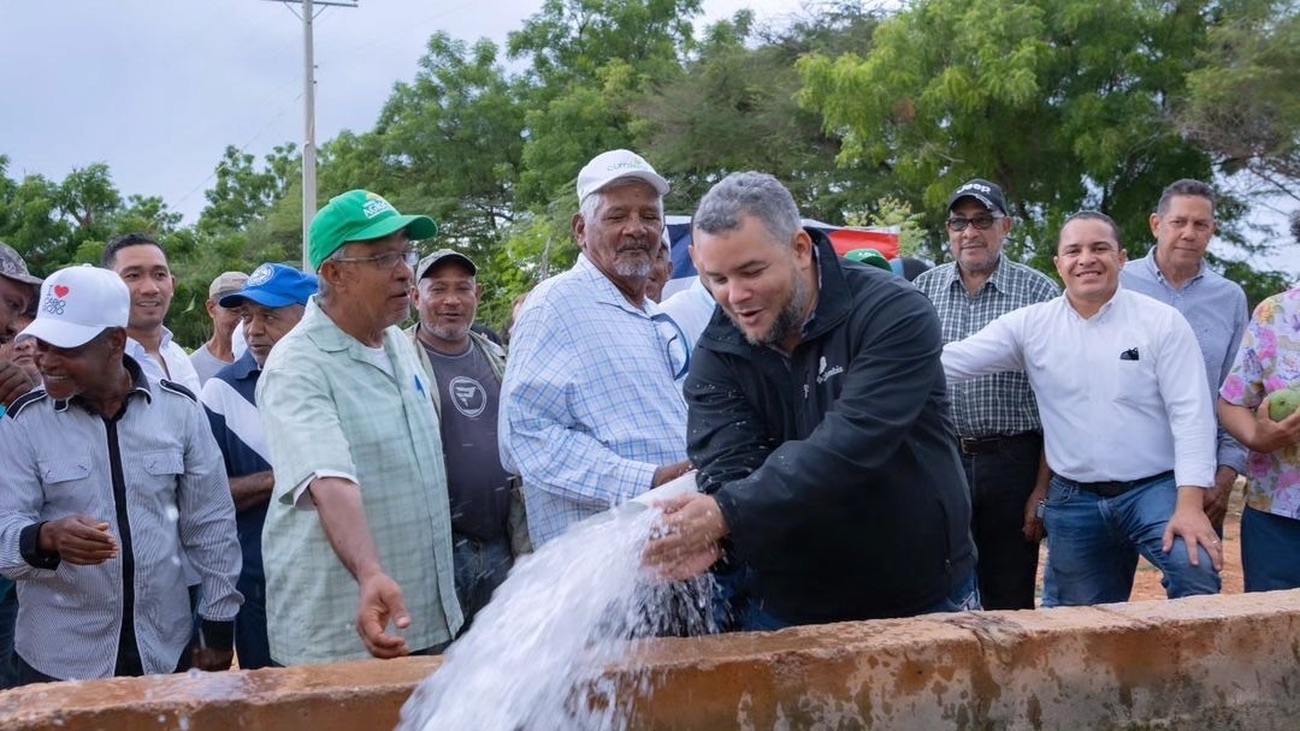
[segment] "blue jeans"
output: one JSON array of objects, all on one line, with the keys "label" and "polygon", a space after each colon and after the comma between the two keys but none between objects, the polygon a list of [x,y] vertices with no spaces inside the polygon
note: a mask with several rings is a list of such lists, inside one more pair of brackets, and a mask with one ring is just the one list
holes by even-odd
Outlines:
[{"label": "blue jeans", "polygon": [[474,617],[489,601],[494,591],[504,582],[513,563],[509,539],[504,535],[498,541],[484,542],[463,534],[453,533],[453,550],[456,592],[465,619],[461,632],[467,631]]},{"label": "blue jeans", "polygon": [[1300,553],[1300,521],[1246,507],[1243,511],[1241,522],[1241,550],[1245,591],[1250,592],[1300,588],[1300,562],[1296,558]]},{"label": "blue jeans", "polygon": [[[964,580],[945,598],[915,615],[981,610],[981,604],[976,572],[972,570]],[[773,615],[765,609],[760,601],[748,601],[742,611],[737,630],[747,632],[780,630],[794,625]]]},{"label": "blue jeans", "polygon": [[1221,581],[1206,550],[1198,546],[1199,566],[1191,566],[1184,540],[1176,536],[1172,550],[1166,554],[1162,548],[1163,535],[1177,502],[1177,487],[1171,475],[1140,484],[1116,497],[1103,497],[1083,489],[1068,479],[1052,477],[1044,517],[1048,546],[1042,606],[1076,606],[1129,601],[1139,554],[1145,557],[1163,573],[1163,582],[1169,598],[1220,593]]}]

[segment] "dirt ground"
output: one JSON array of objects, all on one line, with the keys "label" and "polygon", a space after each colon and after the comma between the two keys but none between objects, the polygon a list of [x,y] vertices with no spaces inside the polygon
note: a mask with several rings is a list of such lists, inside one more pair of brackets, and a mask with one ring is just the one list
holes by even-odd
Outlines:
[{"label": "dirt ground", "polygon": [[[1222,594],[1238,594],[1243,592],[1239,534],[1240,521],[1244,500],[1240,481],[1230,503],[1224,527],[1224,566],[1222,572]],[[1164,599],[1166,595],[1161,583],[1161,572],[1144,558],[1140,558],[1130,601],[1136,601],[1154,599]],[[1040,552],[1038,592],[1041,598],[1042,572],[1047,553],[1045,541]]]}]

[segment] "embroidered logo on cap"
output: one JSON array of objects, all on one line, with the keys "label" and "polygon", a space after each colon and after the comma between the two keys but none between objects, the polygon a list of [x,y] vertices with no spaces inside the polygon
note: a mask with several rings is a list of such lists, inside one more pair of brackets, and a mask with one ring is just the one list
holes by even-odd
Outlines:
[{"label": "embroidered logo on cap", "polygon": [[388,212],[397,213],[396,209],[387,201],[379,195],[372,193],[368,193],[366,202],[363,206],[363,212],[367,219],[373,218],[383,213]]},{"label": "embroidered logo on cap", "polygon": [[274,272],[273,268],[267,264],[262,264],[249,276],[246,286],[251,287],[260,286],[269,280],[272,276]]}]

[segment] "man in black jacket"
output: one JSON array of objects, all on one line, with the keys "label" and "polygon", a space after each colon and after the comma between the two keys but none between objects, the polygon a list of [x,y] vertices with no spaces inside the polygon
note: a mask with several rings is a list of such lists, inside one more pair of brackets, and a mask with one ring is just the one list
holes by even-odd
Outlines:
[{"label": "man in black jacket", "polygon": [[647,548],[646,562],[670,579],[686,579],[715,565],[731,597],[733,618],[741,630],[769,630],[791,625],[900,616],[978,608],[969,498],[946,402],[940,325],[932,307],[920,291],[876,268],[838,260],[826,235],[801,228],[799,212],[789,192],[773,176],[751,172],[730,175],[703,197],[693,219],[693,259],[720,307],[698,343],[685,390],[689,410],[688,455],[697,466],[703,494],[666,501],[664,533]]}]

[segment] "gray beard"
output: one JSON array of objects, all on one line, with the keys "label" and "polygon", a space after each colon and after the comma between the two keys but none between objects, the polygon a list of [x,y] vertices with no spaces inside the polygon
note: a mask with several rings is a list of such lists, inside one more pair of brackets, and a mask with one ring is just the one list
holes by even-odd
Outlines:
[{"label": "gray beard", "polygon": [[643,260],[639,259],[634,261],[616,260],[614,267],[615,271],[619,276],[631,279],[648,279],[653,268],[653,262],[648,260]]}]

